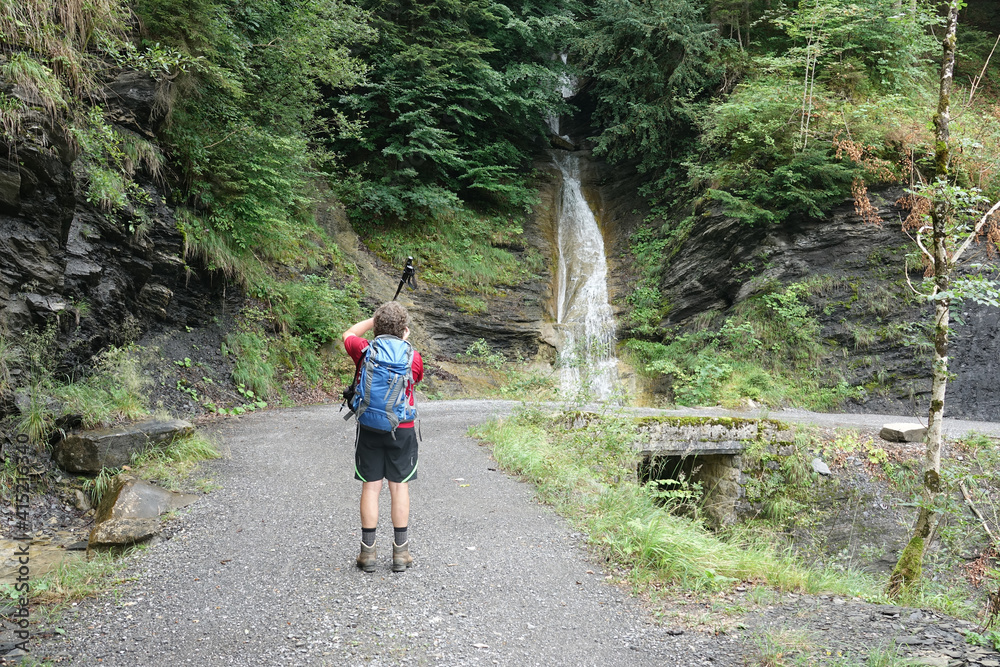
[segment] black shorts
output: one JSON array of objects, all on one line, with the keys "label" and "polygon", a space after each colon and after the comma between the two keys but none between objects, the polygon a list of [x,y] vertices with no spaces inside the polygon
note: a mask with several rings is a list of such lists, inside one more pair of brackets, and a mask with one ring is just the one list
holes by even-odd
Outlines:
[{"label": "black shorts", "polygon": [[418,443],[415,428],[396,428],[394,440],[391,433],[381,433],[364,429],[359,427],[355,457],[355,478],[363,482],[381,481],[384,477],[388,481],[402,483],[417,479]]}]

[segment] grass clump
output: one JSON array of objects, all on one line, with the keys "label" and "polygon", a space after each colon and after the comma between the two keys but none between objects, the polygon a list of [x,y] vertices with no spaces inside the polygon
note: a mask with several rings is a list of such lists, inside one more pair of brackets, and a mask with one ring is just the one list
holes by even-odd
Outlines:
[{"label": "grass clump", "polygon": [[[130,556],[145,547],[134,546],[117,553],[110,551],[95,551],[86,559],[81,558],[65,561],[52,570],[32,579],[30,588],[27,594],[32,604],[43,604],[52,605],[56,608],[105,592],[126,581],[121,575],[122,568],[119,562],[121,556]],[[23,594],[15,590],[13,584],[3,584],[0,588],[0,597],[18,600]]]},{"label": "grass clump", "polygon": [[469,383],[476,386],[478,394],[482,394],[513,399],[522,399],[543,400],[556,398],[558,389],[556,380],[550,370],[535,369],[528,366],[520,351],[516,352],[513,361],[501,351],[492,347],[483,339],[478,339],[469,346],[465,352],[457,355],[458,360],[475,369],[476,378],[469,378]]},{"label": "grass clump", "polygon": [[96,356],[93,373],[82,381],[69,383],[54,387],[53,395],[62,403],[64,412],[82,415],[84,428],[88,428],[120,421],[138,419],[149,415],[145,391],[150,381],[142,372],[137,348],[130,346],[121,348],[113,347]]},{"label": "grass clump", "polygon": [[2,343],[9,365],[7,378],[14,367],[19,367],[22,386],[17,388],[8,380],[8,389],[25,391],[27,405],[15,426],[16,431],[27,435],[36,446],[43,447],[56,426],[58,418],[65,415],[79,415],[83,428],[92,428],[143,417],[148,414],[146,389],[150,380],[142,371],[138,348],[134,346],[111,347],[95,356],[90,373],[81,378],[59,376],[57,372],[59,347],[55,344],[56,328],[54,324],[41,331],[29,331],[23,335],[19,346]]},{"label": "grass clump", "polygon": [[165,447],[153,447],[133,456],[131,467],[133,473],[145,479],[154,480],[165,488],[176,491],[183,489],[183,482],[189,478],[197,466],[203,461],[217,459],[222,456],[215,442],[204,435],[197,432],[189,436],[175,439]]},{"label": "grass clump", "polygon": [[636,459],[631,446],[636,433],[632,420],[608,416],[582,427],[567,426],[565,418],[527,411],[512,418],[491,423],[473,430],[474,435],[491,443],[498,462],[536,484],[539,496],[590,536],[588,540],[612,562],[628,570],[630,579],[647,587],[651,582],[698,591],[713,591],[727,588],[739,582],[750,581],[788,590],[877,597],[881,590],[863,575],[855,572],[836,572],[806,567],[789,550],[774,546],[770,535],[761,531],[736,528],[714,534],[693,518],[676,515],[657,501],[653,487],[637,483],[635,472]]},{"label": "grass clump", "polygon": [[221,350],[233,360],[232,378],[242,394],[249,392],[251,398],[269,400],[282,394],[284,383],[301,381],[309,385],[332,389],[325,385],[353,366],[344,357],[327,354],[322,348],[338,341],[343,331],[362,318],[359,283],[353,279],[339,287],[334,286],[336,279],[330,275],[306,275],[295,278],[279,279],[265,278],[253,292],[254,297],[242,311],[238,330],[226,336]]}]

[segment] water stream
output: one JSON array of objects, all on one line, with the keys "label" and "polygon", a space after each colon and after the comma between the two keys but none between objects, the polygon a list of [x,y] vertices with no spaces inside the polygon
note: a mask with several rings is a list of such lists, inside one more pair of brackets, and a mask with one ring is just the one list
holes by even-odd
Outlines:
[{"label": "water stream", "polygon": [[556,329],[558,333],[562,390],[568,395],[606,400],[614,394],[618,379],[615,352],[615,323],[608,299],[607,282],[607,264],[602,235],[593,212],[583,194],[580,179],[580,154],[563,150],[552,150],[553,157],[562,175],[563,185],[558,205],[557,228],[558,262],[556,281]]}]

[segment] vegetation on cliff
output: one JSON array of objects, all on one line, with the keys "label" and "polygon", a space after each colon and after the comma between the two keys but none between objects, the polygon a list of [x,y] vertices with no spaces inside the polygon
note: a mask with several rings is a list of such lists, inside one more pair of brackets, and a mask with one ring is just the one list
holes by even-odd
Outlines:
[{"label": "vegetation on cliff", "polygon": [[[79,186],[88,203],[118,221],[131,242],[140,240],[163,194],[185,242],[185,261],[236,284],[254,300],[228,344],[243,385],[260,394],[274,394],[283,370],[313,382],[331,370],[314,352],[357,314],[361,291],[315,215],[337,198],[364,239],[384,260],[396,261],[418,249],[424,278],[458,295],[471,313],[500,286],[519,283],[543,267],[536,254],[512,252],[536,194],[530,160],[547,139],[547,117],[587,110],[596,153],[616,165],[638,168],[653,213],[633,241],[639,277],[625,321],[631,347],[648,372],[672,375],[682,401],[711,401],[728,394],[781,403],[804,385],[810,406],[829,405],[850,393],[839,378],[820,371],[816,328],[796,314],[809,289],[766,284],[744,310],[684,333],[661,329],[669,307],[660,291],[664,264],[709,209],[762,227],[821,216],[847,196],[856,196],[860,216],[875,223],[865,188],[882,183],[913,184],[930,175],[932,138],[925,121],[935,98],[932,63],[940,20],[931,4],[919,1],[898,7],[874,0],[810,0],[777,4],[760,0],[559,0],[398,3],[356,0],[279,3],[268,0],[103,0],[93,3],[4,0],[2,23],[0,122],[7,147],[62,142],[79,170]],[[995,110],[996,65],[988,66],[993,41],[975,1],[963,26],[956,74],[963,111],[952,126],[958,144],[953,171],[962,183],[994,194],[1000,122]],[[129,69],[147,73],[157,81],[156,126],[116,115],[107,82]],[[568,103],[562,93],[570,76],[582,84],[582,93]],[[773,368],[751,363],[762,345],[772,352]],[[274,350],[260,341],[268,335],[282,341]]]}]

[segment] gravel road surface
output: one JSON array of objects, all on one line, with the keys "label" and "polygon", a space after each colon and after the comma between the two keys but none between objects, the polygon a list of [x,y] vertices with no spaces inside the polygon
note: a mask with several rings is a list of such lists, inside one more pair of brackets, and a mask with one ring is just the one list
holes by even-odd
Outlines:
[{"label": "gravel road surface", "polygon": [[[378,541],[379,568],[369,575],[354,567],[360,535],[357,501],[361,485],[352,479],[354,426],[330,406],[278,410],[248,416],[217,427],[227,456],[207,466],[221,488],[205,496],[169,523],[169,539],[130,560],[127,573],[132,579],[117,591],[79,604],[58,623],[66,631],[34,646],[33,656],[54,658],[58,664],[143,666],[202,665],[673,665],[743,665],[751,647],[736,637],[708,635],[652,622],[638,601],[610,583],[569,525],[549,508],[535,502],[532,487],[498,471],[487,449],[466,435],[469,426],[510,411],[518,404],[507,401],[422,402],[422,437],[419,479],[412,484],[411,543],[417,566],[405,573],[392,574],[388,489],[383,489]],[[834,415],[783,411],[742,415],[868,428],[902,418],[865,415]],[[1000,434],[999,425],[948,422],[951,435],[974,430]],[[735,414],[710,408],[684,414]]]},{"label": "gravel road surface", "polygon": [[354,427],[329,406],[275,411],[245,417],[220,429],[228,456],[210,465],[221,488],[205,496],[174,520],[171,538],[135,558],[128,568],[133,579],[117,593],[81,603],[59,623],[66,633],[35,647],[34,655],[61,659],[58,664],[143,666],[198,665],[602,665],[742,665],[743,647],[732,638],[695,634],[653,624],[637,601],[607,582],[599,564],[589,559],[578,535],[548,507],[535,503],[532,487],[497,471],[488,451],[466,435],[469,426],[511,409],[511,402],[423,402],[420,478],[411,484],[411,543],[417,566],[402,574],[390,572],[392,536],[387,488],[383,490],[378,542],[379,569],[368,575],[354,567],[360,535],[357,501],[361,485],[352,479]]}]

